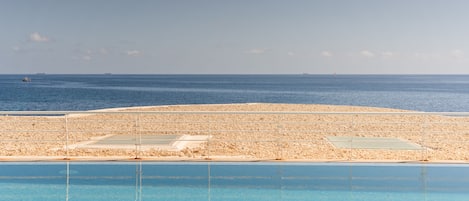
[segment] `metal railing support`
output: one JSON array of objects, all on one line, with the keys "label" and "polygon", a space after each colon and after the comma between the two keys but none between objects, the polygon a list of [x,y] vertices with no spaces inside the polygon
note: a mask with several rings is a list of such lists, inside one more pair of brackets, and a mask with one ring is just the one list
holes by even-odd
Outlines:
[{"label": "metal railing support", "polygon": [[422,134],[421,138],[422,156],[421,160],[423,161],[427,161],[429,160],[428,155],[428,148],[426,138],[428,134],[426,133],[429,122],[428,116],[424,116],[423,122],[422,125]]},{"label": "metal railing support", "polygon": [[276,141],[277,153],[277,157],[276,155],[275,160],[281,160],[283,159],[283,155],[281,145],[282,145],[281,140],[282,130],[283,130],[281,122],[283,121],[282,115],[280,114],[278,114],[277,117],[277,123],[276,121],[277,127],[277,133],[275,141]]},{"label": "metal railing support", "polygon": [[210,116],[207,116],[207,132],[208,136],[207,141],[207,153],[205,159],[206,160],[211,160],[211,144],[212,132],[211,125]]},{"label": "metal railing support", "polygon": [[135,145],[135,158],[133,159],[141,159],[140,153],[141,149],[141,144],[142,142],[140,128],[140,114],[136,114],[135,116],[134,123],[134,127]]},{"label": "metal railing support", "polygon": [[70,159],[69,156],[69,138],[68,121],[68,116],[66,113],[64,116],[65,126],[64,124],[66,138],[65,141],[65,145],[66,155],[64,159],[64,160],[68,160]]}]

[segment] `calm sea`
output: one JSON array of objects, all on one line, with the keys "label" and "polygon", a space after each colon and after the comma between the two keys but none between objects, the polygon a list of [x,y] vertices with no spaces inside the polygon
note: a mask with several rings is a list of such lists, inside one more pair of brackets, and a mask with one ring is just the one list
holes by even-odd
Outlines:
[{"label": "calm sea", "polygon": [[159,105],[264,102],[269,103],[306,103],[368,106],[394,108],[422,111],[469,111],[469,75],[316,75],[43,75],[28,75],[33,82],[22,82],[23,75],[0,75],[0,110],[13,110],[17,111],[28,110],[40,111],[45,110],[86,110],[119,107]]}]

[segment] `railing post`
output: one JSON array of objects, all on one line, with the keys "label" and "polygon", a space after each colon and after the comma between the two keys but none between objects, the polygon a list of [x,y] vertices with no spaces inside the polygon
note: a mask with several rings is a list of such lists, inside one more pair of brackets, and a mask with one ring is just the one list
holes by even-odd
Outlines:
[{"label": "railing post", "polygon": [[208,201],[211,201],[211,162],[208,162],[207,164],[208,178],[207,176],[208,188],[207,187],[208,194]]},{"label": "railing post", "polygon": [[134,122],[134,128],[135,144],[136,148],[135,149],[135,158],[133,159],[140,159],[141,141],[141,135],[139,127],[140,121],[140,113],[139,113],[137,114],[136,114]]},{"label": "railing post", "polygon": [[207,121],[206,119],[207,123],[207,132],[208,136],[207,141],[207,158],[206,156],[205,160],[211,160],[210,149],[211,135],[211,127],[210,114],[207,114]]},{"label": "railing post", "polygon": [[277,119],[277,135],[276,139],[277,153],[277,157],[276,155],[275,160],[282,160],[283,157],[282,156],[281,140],[282,130],[282,123],[281,123],[283,119],[281,118],[283,117],[282,114],[278,114]]},{"label": "railing post", "polygon": [[69,201],[70,181],[70,162],[66,162],[66,196],[65,200],[68,201]]},{"label": "railing post", "polygon": [[351,161],[353,158],[353,136],[355,132],[354,133],[355,126],[355,122],[356,114],[350,114],[352,115],[351,122],[350,133],[351,131],[350,139],[349,152],[349,156],[348,160]]},{"label": "railing post", "polygon": [[427,143],[425,137],[426,139],[426,135],[428,120],[428,115],[424,115],[422,128],[421,137],[421,144],[422,148],[421,155],[421,160],[424,161],[428,161],[428,154]]},{"label": "railing post", "polygon": [[141,201],[142,199],[142,185],[143,175],[142,162],[140,161],[137,165],[136,163],[136,168],[135,173],[136,171],[135,180],[135,201]]},{"label": "railing post", "polygon": [[64,159],[65,160],[69,160],[69,138],[68,121],[68,114],[64,114],[64,119],[65,123],[64,128],[65,126],[65,142],[66,140],[65,145],[66,155]]}]

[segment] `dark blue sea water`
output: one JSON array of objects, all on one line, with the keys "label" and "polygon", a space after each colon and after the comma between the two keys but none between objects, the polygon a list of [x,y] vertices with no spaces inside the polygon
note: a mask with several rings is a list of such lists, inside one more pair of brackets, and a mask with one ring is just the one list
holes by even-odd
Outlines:
[{"label": "dark blue sea water", "polygon": [[306,103],[368,106],[394,108],[422,111],[469,111],[469,75],[319,75],[41,75],[27,75],[33,82],[26,83],[21,81],[25,75],[0,75],[0,110],[12,110],[17,111],[32,110],[36,111],[49,110],[85,110],[118,107],[157,105],[188,104],[233,103],[259,102],[274,103]]}]

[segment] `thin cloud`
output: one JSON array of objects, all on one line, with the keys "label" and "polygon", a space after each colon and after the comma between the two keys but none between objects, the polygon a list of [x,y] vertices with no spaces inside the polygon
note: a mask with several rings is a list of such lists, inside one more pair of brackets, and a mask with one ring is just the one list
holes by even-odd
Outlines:
[{"label": "thin cloud", "polygon": [[100,54],[104,55],[108,55],[109,53],[109,51],[105,48],[101,48],[99,51]]},{"label": "thin cloud", "polygon": [[414,54],[414,57],[421,60],[426,60],[431,57],[427,54],[419,52],[418,52]]},{"label": "thin cloud", "polygon": [[93,49],[75,49],[75,52],[79,55],[76,57],[84,61],[89,61],[102,58],[109,54],[109,52],[108,50],[104,48],[101,48],[97,50]]},{"label": "thin cloud", "polygon": [[388,52],[382,52],[381,55],[383,58],[390,58],[396,55],[395,54],[395,53],[387,51]]},{"label": "thin cloud", "polygon": [[293,52],[288,52],[287,55],[290,56],[295,56],[295,53]]},{"label": "thin cloud", "polygon": [[251,54],[263,54],[268,50],[265,48],[255,48],[253,49],[247,50],[246,53]]},{"label": "thin cloud", "polygon": [[86,49],[84,50],[76,49],[76,53],[77,52],[81,54],[90,55],[96,55],[94,56],[101,55],[107,55],[111,52],[108,49],[104,48],[100,48],[98,49]]},{"label": "thin cloud", "polygon": [[125,52],[127,54],[125,55],[132,56],[137,56],[141,55],[141,51],[135,50],[129,50]]},{"label": "thin cloud", "polygon": [[[445,56],[440,53],[436,52],[432,53],[418,52],[414,54],[413,57],[418,60],[427,62],[432,61],[441,61],[445,59]],[[446,59],[448,59],[447,57],[446,55]]]},{"label": "thin cloud", "polygon": [[48,42],[49,40],[49,38],[42,35],[37,32],[33,32],[35,33],[31,33],[29,37],[30,41],[35,42]]},{"label": "thin cloud", "polygon": [[464,58],[465,55],[463,51],[458,49],[456,50],[451,51],[450,55],[452,56],[450,57],[461,59],[459,58]]},{"label": "thin cloud", "polygon": [[331,52],[327,51],[322,51],[321,54],[321,56],[326,57],[332,57],[333,55]]},{"label": "thin cloud", "polygon": [[13,46],[12,49],[13,51],[18,52],[22,50],[19,46]]},{"label": "thin cloud", "polygon": [[87,61],[93,60],[92,59],[92,57],[88,55],[86,55],[82,57],[82,60]]},{"label": "thin cloud", "polygon": [[360,52],[360,56],[361,55],[365,57],[371,58],[375,56],[375,54],[367,50],[364,50]]}]

